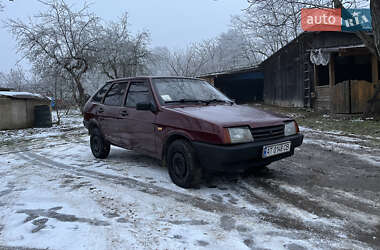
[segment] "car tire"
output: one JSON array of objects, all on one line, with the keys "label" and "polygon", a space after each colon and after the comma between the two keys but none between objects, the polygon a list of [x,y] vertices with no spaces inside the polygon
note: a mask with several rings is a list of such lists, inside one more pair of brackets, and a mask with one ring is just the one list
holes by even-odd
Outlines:
[{"label": "car tire", "polygon": [[90,142],[91,150],[93,154],[96,158],[103,159],[107,158],[110,152],[110,143],[105,140],[100,131],[98,128],[96,128],[91,131],[90,130],[91,135],[90,138]]},{"label": "car tire", "polygon": [[171,180],[177,185],[183,188],[197,188],[201,180],[202,174],[202,170],[199,163],[194,150],[192,146],[188,141],[184,140],[177,140],[170,144],[167,153],[167,160],[168,170]]}]

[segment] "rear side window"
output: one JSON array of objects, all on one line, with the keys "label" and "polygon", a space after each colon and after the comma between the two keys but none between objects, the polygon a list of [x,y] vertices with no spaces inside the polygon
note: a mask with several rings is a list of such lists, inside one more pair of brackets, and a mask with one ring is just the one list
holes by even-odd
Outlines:
[{"label": "rear side window", "polygon": [[111,85],[112,84],[108,83],[99,90],[92,99],[93,102],[98,102],[99,104],[102,100],[104,96],[107,92]]},{"label": "rear side window", "polygon": [[144,83],[131,83],[128,93],[127,97],[126,106],[129,107],[136,107],[136,104],[139,103],[149,103],[151,102],[149,89],[147,85]]},{"label": "rear side window", "polygon": [[127,83],[117,83],[113,85],[112,86],[110,90],[107,94],[104,100],[104,104],[106,105],[113,106],[121,106],[123,103],[123,99],[125,95],[126,91]]}]

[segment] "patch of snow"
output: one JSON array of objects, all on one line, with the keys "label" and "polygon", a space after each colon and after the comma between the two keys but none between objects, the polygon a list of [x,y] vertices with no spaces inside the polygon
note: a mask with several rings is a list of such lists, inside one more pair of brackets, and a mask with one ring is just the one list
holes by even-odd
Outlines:
[{"label": "patch of snow", "polygon": [[363,122],[364,120],[360,118],[356,119],[351,120],[351,122]]},{"label": "patch of snow", "polygon": [[[334,201],[330,201],[324,197],[320,197],[313,195],[305,190],[299,187],[295,187],[283,182],[277,181],[272,181],[278,184],[281,189],[285,190],[290,193],[294,193],[303,197],[310,200],[318,202],[322,206],[327,208],[334,212],[342,215],[346,218],[363,223],[370,224],[376,226],[380,221],[380,216],[370,215],[349,207],[341,204]],[[337,190],[332,188],[324,188],[325,192],[336,194],[342,197],[355,200],[364,204],[369,205],[376,207],[380,206],[380,203],[359,197],[347,192],[341,190]],[[327,224],[333,222],[335,226],[339,225],[344,227],[345,222],[334,219],[330,219],[323,222]],[[306,218],[310,218],[307,214],[303,214]]]},{"label": "patch of snow", "polygon": [[223,199],[228,193],[228,197],[224,202],[228,203],[228,200],[232,199],[235,207],[242,207],[259,212],[264,211],[265,209],[248,204],[238,197],[234,197],[227,191],[216,189],[208,190],[210,189],[188,190],[180,188],[174,184],[170,179],[166,168],[162,168],[157,161],[151,158],[143,156],[135,152],[112,146],[111,152],[108,159],[102,160],[95,159],[91,152],[89,145],[89,138],[86,136],[87,143],[65,145],[54,147],[54,152],[49,148],[40,149],[41,154],[45,156],[56,160],[64,164],[83,169],[93,170],[105,174],[109,174],[121,177],[127,177],[139,181],[152,183],[152,185],[176,191],[176,192],[203,198],[203,199],[212,201],[216,197]]},{"label": "patch of snow", "polygon": [[335,135],[340,135],[345,134],[341,131],[334,131],[336,130],[328,131],[323,131],[318,129],[314,129],[302,126],[299,126],[301,132],[305,132],[320,133]]},{"label": "patch of snow", "polygon": [[261,190],[256,188],[252,189],[250,186],[245,183],[243,183],[244,186],[252,191],[255,195],[268,202],[274,206],[282,213],[284,213],[296,218],[300,219],[301,221],[313,224],[319,224],[331,227],[342,228],[344,224],[340,221],[333,219],[324,218],[317,215],[309,212],[305,210],[300,209],[289,203],[285,200],[278,197],[272,197],[268,195],[268,194]]},{"label": "patch of snow", "polygon": [[[206,247],[210,249],[247,249],[249,244],[255,247],[261,248],[268,247],[276,249],[287,249],[287,245],[295,244],[299,247],[310,249],[323,248],[318,239],[306,233],[301,234],[293,230],[280,229],[269,223],[261,222],[259,218],[225,214],[207,211],[176,200],[169,196],[159,196],[98,179],[90,178],[54,169],[46,168],[31,160],[20,160],[16,154],[6,156],[13,165],[3,165],[5,158],[0,159],[1,171],[7,173],[2,175],[1,189],[12,186],[12,192],[1,197],[0,202],[5,202],[5,206],[0,211],[0,224],[4,226],[0,240],[0,246],[63,249],[195,249]],[[335,247],[341,243],[337,240],[327,244]],[[42,218],[44,226],[35,232]],[[83,187],[75,188],[75,186],[82,183]],[[30,213],[34,213],[35,217],[30,217]]]},{"label": "patch of snow", "polygon": [[348,200],[354,200],[361,203],[374,207],[380,207],[380,200],[374,201],[375,200],[371,200],[361,197],[359,197],[353,194],[342,190],[338,190],[331,188],[324,187],[326,188],[323,188],[329,192],[332,192],[338,195],[347,199]]},{"label": "patch of snow", "polygon": [[303,143],[310,144],[319,145],[319,146],[338,153],[343,153],[352,155],[361,160],[367,162],[372,165],[375,166],[380,167],[380,156],[372,154],[360,152],[355,152],[362,149],[366,149],[366,150],[371,152],[372,148],[359,145],[358,144],[344,143],[337,142],[324,140],[314,139],[305,138]]},{"label": "patch of snow", "polygon": [[[53,126],[49,128],[30,128],[26,129],[10,130],[0,131],[0,140],[4,142],[13,142],[33,140],[38,139],[42,139],[63,136],[67,134],[68,132],[72,133],[76,131],[80,131],[85,134],[85,129],[83,123],[83,117],[75,110],[74,113],[69,115],[63,115],[61,119],[61,124],[58,126],[53,124]],[[54,112],[52,113],[53,121],[57,121],[56,113]]]}]

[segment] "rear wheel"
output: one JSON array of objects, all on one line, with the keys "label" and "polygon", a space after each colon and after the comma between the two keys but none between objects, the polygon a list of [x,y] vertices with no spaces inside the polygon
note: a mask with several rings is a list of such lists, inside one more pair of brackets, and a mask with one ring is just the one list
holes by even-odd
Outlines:
[{"label": "rear wheel", "polygon": [[96,158],[103,159],[107,158],[110,152],[110,143],[107,142],[102,135],[99,129],[98,128],[94,128],[90,133],[91,133],[90,142],[91,150],[93,154]]},{"label": "rear wheel", "polygon": [[167,162],[169,174],[172,181],[177,185],[184,188],[193,188],[198,186],[200,182],[202,174],[202,170],[197,159],[193,148],[188,141],[184,140],[175,140],[169,147],[167,154]]}]

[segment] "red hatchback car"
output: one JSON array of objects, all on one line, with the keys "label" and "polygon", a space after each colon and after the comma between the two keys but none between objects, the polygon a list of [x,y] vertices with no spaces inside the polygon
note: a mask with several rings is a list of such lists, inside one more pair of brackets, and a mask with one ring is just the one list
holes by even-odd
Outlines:
[{"label": "red hatchback car", "polygon": [[84,110],[84,123],[91,137],[91,150],[96,158],[108,158],[111,144],[127,149],[135,150],[161,160],[168,169],[172,181],[179,186],[186,188],[197,186],[201,179],[203,171],[243,172],[255,168],[265,166],[273,162],[294,154],[294,149],[302,144],[303,136],[299,131],[297,123],[290,118],[277,116],[248,106],[237,105],[214,87],[205,81],[199,79],[180,77],[139,77],[114,80],[106,83],[86,104]]}]

